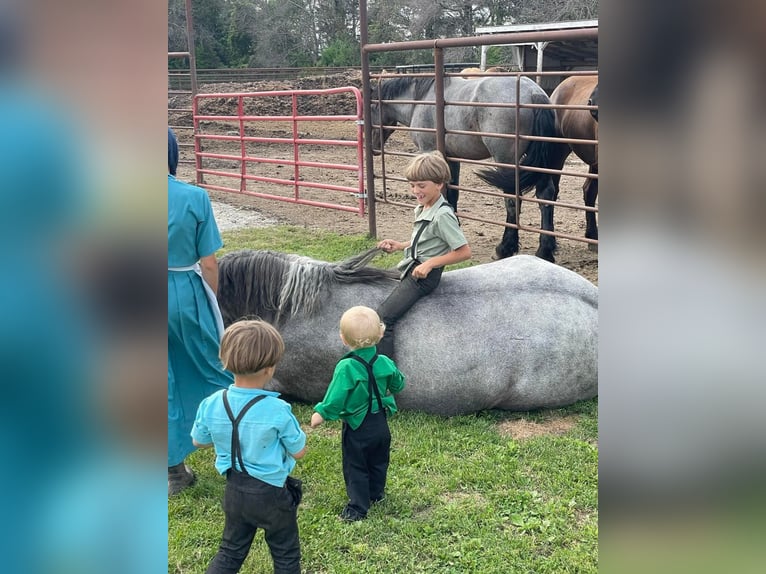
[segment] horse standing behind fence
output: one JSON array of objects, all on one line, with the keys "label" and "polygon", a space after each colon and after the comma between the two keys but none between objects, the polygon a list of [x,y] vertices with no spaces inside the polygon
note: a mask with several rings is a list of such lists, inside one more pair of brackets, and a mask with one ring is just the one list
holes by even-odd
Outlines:
[{"label": "horse standing behind fence", "polygon": [[[541,87],[527,77],[499,76],[473,78],[447,77],[444,81],[444,102],[468,102],[485,104],[480,106],[445,105],[444,115],[446,156],[476,161],[491,158],[498,163],[510,164],[523,166],[548,168],[561,153],[555,147],[563,147],[560,143],[519,139],[517,155],[513,138],[498,136],[450,133],[458,130],[508,135],[555,137],[555,119],[553,110],[536,108],[492,107],[493,103],[515,104],[518,83],[519,104],[550,104],[550,100]],[[373,124],[384,127],[372,130],[372,148],[377,151],[393,132],[392,127],[400,124],[414,128],[435,129],[434,77],[402,77],[382,80],[373,91],[371,104]],[[502,167],[480,171],[476,174],[486,182],[500,189],[509,196],[506,200],[507,223],[516,225],[516,168]],[[519,194],[535,187],[537,198],[555,201],[557,191],[551,175],[522,169],[519,174]],[[506,227],[501,242],[495,249],[498,259],[518,253],[518,229]],[[412,140],[421,152],[436,150],[436,134],[432,131],[411,131]],[[450,186],[458,186],[460,163],[449,159],[452,180],[444,195],[456,210],[460,191]],[[536,255],[553,262],[557,239],[551,235],[541,234]],[[542,230],[554,231],[553,205],[540,204]]]},{"label": "horse standing behind fence", "polygon": [[487,74],[495,73],[499,73],[501,72],[500,68],[496,67],[490,67],[485,70],[475,67],[470,67],[460,70],[460,76],[465,79],[469,79]]},{"label": "horse standing behind fence", "polygon": [[[571,139],[598,140],[598,111],[579,109],[556,109],[556,128],[558,136]],[[598,93],[598,76],[571,76],[560,83],[551,95],[551,102],[555,105],[597,105]],[[556,169],[562,168],[568,155],[572,151],[585,163],[589,166],[589,173],[598,175],[598,146],[594,143],[573,143],[562,151],[556,162]],[[586,178],[583,187],[583,199],[586,206],[594,207],[598,194],[598,179]],[[591,211],[586,211],[586,228],[585,237],[598,240],[598,232],[596,214]],[[557,189],[561,175],[556,175],[554,179]],[[597,244],[589,244],[590,249],[597,250]]]},{"label": "horse standing behind fence", "polygon": [[[446,415],[471,413],[486,409],[525,410],[566,405],[597,395],[598,288],[576,273],[531,256],[523,255],[445,273],[438,288],[428,297],[419,300],[398,324],[394,359],[406,378],[406,388],[396,397],[399,407]],[[396,285],[391,272],[364,266],[379,250],[372,250],[340,263],[327,263],[295,255],[264,251],[238,251],[220,257],[218,298],[225,324],[247,316],[258,316],[278,327],[285,341],[285,355],[277,369],[272,389],[311,403],[322,399],[337,362],[345,351],[338,334],[340,316],[354,305],[377,307]]]}]

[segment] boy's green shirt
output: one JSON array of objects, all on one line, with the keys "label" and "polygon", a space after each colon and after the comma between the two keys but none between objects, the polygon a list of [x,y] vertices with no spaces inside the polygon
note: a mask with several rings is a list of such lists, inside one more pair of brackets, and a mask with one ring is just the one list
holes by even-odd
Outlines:
[{"label": "boy's green shirt", "polygon": [[[343,420],[354,430],[359,427],[367,414],[369,399],[368,372],[364,365],[349,356],[357,355],[369,363],[377,349],[373,346],[354,350],[346,354],[336,365],[333,377],[323,400],[313,408],[326,420]],[[372,367],[384,408],[391,414],[397,411],[393,394],[402,390],[405,386],[404,377],[391,359],[384,355],[379,355]],[[380,408],[373,394],[371,412],[376,413]]]}]

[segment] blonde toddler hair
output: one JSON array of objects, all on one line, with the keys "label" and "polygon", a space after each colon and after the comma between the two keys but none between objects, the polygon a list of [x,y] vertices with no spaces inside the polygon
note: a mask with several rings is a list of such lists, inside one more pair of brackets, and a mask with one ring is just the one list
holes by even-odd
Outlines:
[{"label": "blonde toddler hair", "polygon": [[340,319],[340,332],[343,339],[347,345],[353,349],[357,349],[376,345],[382,337],[385,330],[385,326],[381,321],[379,316],[376,311],[368,307],[362,306],[356,306],[347,310]]},{"label": "blonde toddler hair", "polygon": [[284,353],[284,342],[278,331],[270,324],[261,320],[243,320],[231,324],[225,331],[221,342],[219,355],[224,368],[236,375],[251,375],[265,368],[275,366],[281,359]]}]

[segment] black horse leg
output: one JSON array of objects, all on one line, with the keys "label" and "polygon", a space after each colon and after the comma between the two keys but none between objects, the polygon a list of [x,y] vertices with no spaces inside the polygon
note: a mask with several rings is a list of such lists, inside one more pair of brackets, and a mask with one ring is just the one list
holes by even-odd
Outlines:
[{"label": "black horse leg", "polygon": [[[555,263],[554,253],[557,248],[555,236],[540,233],[540,237],[539,246],[535,256]],[[557,199],[557,190],[552,177],[549,176],[540,178],[536,186],[536,198],[554,201]],[[554,231],[554,219],[553,221],[554,210],[553,205],[539,204],[541,213],[541,230]]]},{"label": "black horse leg", "polygon": [[[459,190],[448,186],[444,189],[444,196],[453,208],[453,210],[457,211],[457,206],[459,195]],[[459,186],[460,163],[455,161],[447,161],[450,169],[451,177],[450,185]]]},{"label": "black horse leg", "polygon": [[[495,257],[492,259],[502,259],[516,254],[519,250],[519,237],[518,228],[505,227],[501,241],[495,250]],[[506,219],[506,223],[516,225],[516,203],[515,196],[506,198],[505,202],[507,214]],[[519,210],[522,207],[520,203]]]},{"label": "black horse leg", "polygon": [[[585,205],[589,207],[595,207],[595,203],[598,195],[598,179],[586,179],[583,188],[583,197]],[[598,240],[598,231],[596,218],[596,214],[590,211],[586,211],[586,227],[585,238]],[[590,166],[589,173],[598,174],[598,166]],[[593,251],[599,250],[597,244],[588,244],[588,248]]]}]

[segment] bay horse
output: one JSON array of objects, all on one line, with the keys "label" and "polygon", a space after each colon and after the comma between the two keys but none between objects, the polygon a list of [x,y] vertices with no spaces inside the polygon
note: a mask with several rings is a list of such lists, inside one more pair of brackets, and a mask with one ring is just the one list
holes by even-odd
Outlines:
[{"label": "bay horse", "polygon": [[[444,415],[468,414],[487,409],[525,410],[563,406],[596,396],[598,384],[598,288],[579,274],[530,255],[519,256],[445,272],[438,288],[429,296],[418,301],[398,323],[394,359],[406,378],[406,388],[396,397],[399,407]],[[322,399],[333,374],[335,365],[345,351],[338,334],[340,315],[356,304],[376,308],[396,285],[398,274],[366,265],[380,250],[373,249],[341,262],[328,263],[293,254],[246,250],[229,253],[219,259],[218,300],[226,326],[239,319],[257,316],[275,325],[285,341],[285,353],[268,388],[311,404]]]},{"label": "bay horse", "polygon": [[[598,110],[568,109],[555,109],[557,136],[566,138],[588,140],[598,140]],[[551,102],[555,105],[598,105],[598,76],[570,76],[559,84],[551,95]],[[596,143],[573,143],[564,149],[557,162],[556,169],[561,169],[568,155],[571,151],[588,166],[590,174],[598,175],[598,147]],[[598,194],[598,179],[586,178],[583,187],[583,199],[586,206],[594,207]],[[586,238],[598,240],[598,232],[596,214],[591,211],[586,211]],[[555,175],[554,179],[557,189],[561,175]],[[590,250],[597,250],[597,244],[588,244]]]},{"label": "bay horse", "polygon": [[[444,79],[445,156],[473,160],[493,159],[497,163],[516,165],[515,140],[511,137],[449,133],[457,130],[510,135],[555,137],[555,115],[552,109],[536,108],[496,107],[492,103],[516,104],[517,83],[519,91],[519,104],[551,104],[544,90],[528,77],[492,76],[465,79],[455,75]],[[435,129],[434,78],[404,76],[381,80],[373,89],[371,104],[373,127],[371,144],[373,151],[380,151],[398,123],[414,128]],[[519,166],[549,168],[561,154],[556,148],[567,146],[554,142],[518,139]],[[506,223],[516,224],[516,167],[499,167],[476,172],[482,180],[502,190],[506,195]],[[554,201],[557,195],[557,188],[551,174],[521,169],[519,175],[519,195],[535,187],[538,198]],[[507,257],[519,252],[518,229],[506,227],[500,243],[495,250],[496,258]],[[447,200],[457,211],[460,162],[448,159],[453,180],[444,192]],[[436,150],[435,131],[411,131],[410,136],[420,152]],[[536,256],[553,262],[556,240],[554,236],[541,234]],[[540,204],[542,230],[554,231],[553,205]],[[477,102],[482,106],[450,105],[450,102]]]},{"label": "bay horse", "polygon": [[462,78],[469,79],[478,75],[501,72],[498,67],[490,67],[485,70],[481,70],[481,68],[473,67],[469,67],[461,70],[460,74]]}]

